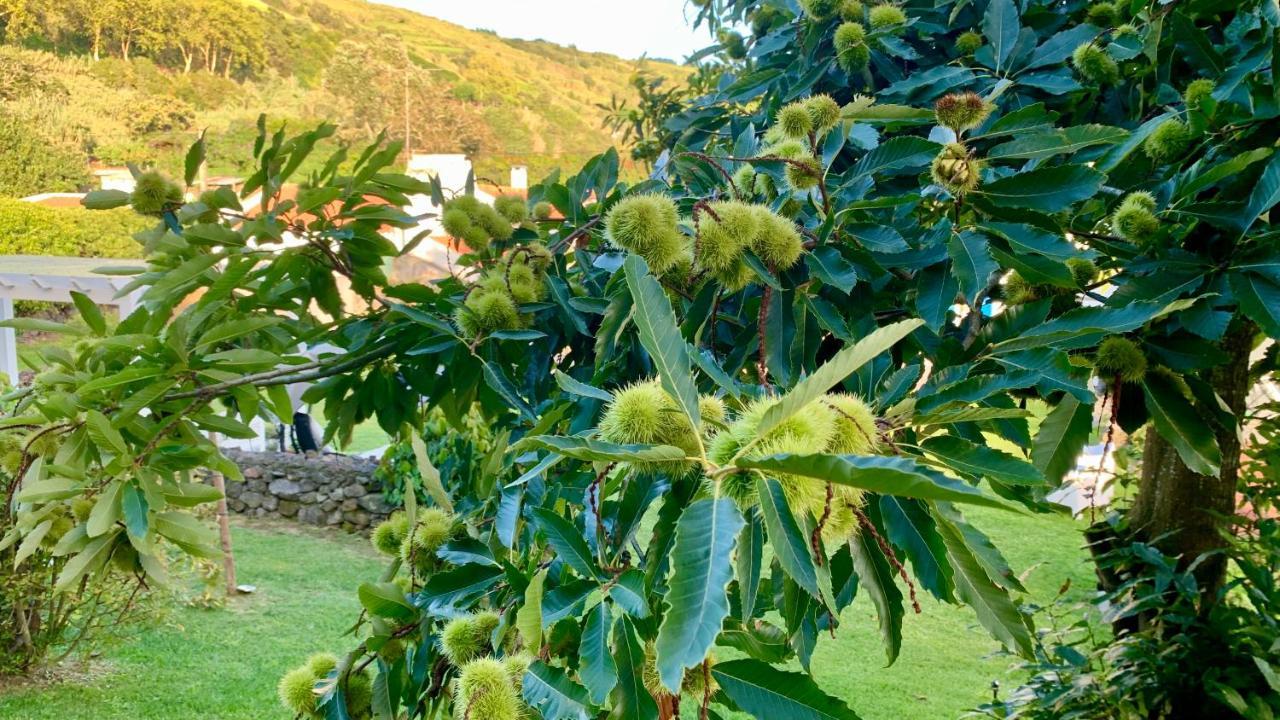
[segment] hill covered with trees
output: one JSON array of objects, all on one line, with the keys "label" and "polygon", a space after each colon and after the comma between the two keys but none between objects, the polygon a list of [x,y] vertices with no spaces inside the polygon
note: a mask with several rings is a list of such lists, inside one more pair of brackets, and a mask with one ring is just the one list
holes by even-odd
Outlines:
[{"label": "hill covered with trees", "polygon": [[[676,85],[690,70],[665,62],[627,60],[539,41],[510,40],[395,8],[353,0],[135,0],[0,0],[0,172],[0,176],[20,179],[0,184],[0,195],[71,189],[86,182],[86,162],[154,164],[176,173],[183,150],[199,130],[209,130],[211,172],[238,175],[247,170],[239,162],[255,135],[259,110],[270,109],[269,123],[299,126],[324,118],[341,124],[340,140],[361,142],[385,128],[394,140],[408,135],[412,151],[467,152],[475,158],[479,174],[501,181],[509,164],[528,164],[534,177],[555,166],[575,166],[614,142],[598,105],[635,94],[632,78],[639,70]],[[37,148],[47,167],[33,173],[25,160],[33,150],[6,152],[4,148]]]}]

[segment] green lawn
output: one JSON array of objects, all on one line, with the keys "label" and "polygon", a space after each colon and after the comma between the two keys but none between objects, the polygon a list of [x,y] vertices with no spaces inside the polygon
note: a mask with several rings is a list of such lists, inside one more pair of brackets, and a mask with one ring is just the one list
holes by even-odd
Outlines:
[{"label": "green lawn", "polygon": [[[309,653],[320,649],[341,651],[350,645],[341,635],[358,612],[353,588],[378,573],[378,561],[362,539],[340,535],[319,535],[279,526],[239,525],[234,529],[241,582],[258,585],[258,592],[222,610],[177,609],[162,625],[105,654],[105,672],[82,684],[64,684],[0,695],[0,720],[184,720],[202,718],[222,720],[287,718],[275,703],[274,686],[281,673]],[[838,640],[821,640],[813,665],[820,684],[848,700],[865,720],[954,718],[988,696],[991,681],[998,678],[1007,689],[1017,680],[1005,676],[1008,659],[990,656],[997,647],[966,610],[943,605],[922,597],[923,615],[906,617],[902,653],[897,663],[887,669],[871,604],[862,597],[845,613]],[[970,518],[995,539],[1018,571],[1031,569],[1025,580],[1036,600],[1048,601],[1067,577],[1079,593],[1092,586],[1092,576],[1079,542],[1078,525],[1071,520],[971,509]]]}]

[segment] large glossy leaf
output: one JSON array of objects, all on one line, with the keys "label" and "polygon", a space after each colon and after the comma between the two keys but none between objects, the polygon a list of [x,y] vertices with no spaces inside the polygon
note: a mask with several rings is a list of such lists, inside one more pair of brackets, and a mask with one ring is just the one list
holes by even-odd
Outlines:
[{"label": "large glossy leaf", "polygon": [[757,437],[763,437],[784,421],[830,390],[866,363],[887,350],[924,323],[918,319],[910,319],[879,328],[852,345],[841,350],[813,373],[800,382],[765,413],[757,429]]},{"label": "large glossy leaf", "polygon": [[664,686],[674,693],[679,693],[685,669],[700,664],[713,644],[729,611],[727,588],[733,573],[732,557],[738,533],[744,522],[734,502],[728,499],[708,499],[697,500],[686,509],[677,524],[671,560],[672,571],[665,599],[667,607],[656,641],[657,669]]},{"label": "large glossy leaf", "polygon": [[935,265],[922,270],[918,276],[917,283],[916,306],[917,311],[928,327],[936,333],[941,331],[947,320],[949,310],[955,304],[960,285],[955,275],[944,265],[939,266]]},{"label": "large glossy leaf", "polygon": [[922,167],[928,164],[937,154],[940,148],[936,143],[914,136],[903,136],[890,139],[865,155],[858,162],[850,172],[851,177],[865,176],[892,169],[911,167]]},{"label": "large glossy leaf", "polygon": [[1018,38],[1020,27],[1018,12],[1013,0],[991,0],[983,17],[982,26],[983,33],[988,39],[995,63],[994,69],[998,72],[1006,70]]},{"label": "large glossy leaf", "polygon": [[888,665],[892,665],[898,657],[902,641],[902,624],[905,613],[902,594],[896,585],[893,570],[876,541],[866,531],[855,534],[849,541],[854,571],[858,579],[859,590],[870,598],[875,608]]},{"label": "large glossy leaf", "polygon": [[579,668],[579,676],[588,690],[592,701],[597,704],[602,704],[618,683],[618,670],[610,649],[609,642],[613,627],[613,618],[607,603],[602,601],[598,603],[588,612],[583,626],[579,649],[581,660]]},{"label": "large glossy leaf", "polygon": [[732,701],[743,710],[762,720],[858,720],[859,716],[842,701],[828,695],[820,689],[809,675],[780,670],[758,660],[741,659],[717,663],[711,670],[712,676]]},{"label": "large glossy leaf", "polygon": [[1030,659],[1033,653],[1033,641],[1025,619],[1005,589],[995,584],[967,544],[963,535],[958,528],[940,514],[934,514],[938,521],[938,529],[946,545],[954,572],[954,580],[957,593],[963,601],[974,609],[979,621],[993,636],[1007,647]]},{"label": "large glossy leaf", "polygon": [[1051,346],[1074,347],[1105,334],[1123,333],[1136,329],[1152,319],[1189,305],[1185,300],[1167,304],[1152,302],[1132,302],[1122,307],[1085,307],[1072,310],[1052,320],[1022,332],[1019,336],[994,345],[994,353],[1004,353],[1036,347]]},{"label": "large glossy leaf", "polygon": [[679,460],[686,458],[685,451],[677,447],[664,445],[617,444],[588,438],[540,435],[526,438],[523,443],[548,450],[564,456],[580,460],[596,462],[649,462]]},{"label": "large glossy leaf", "polygon": [[948,253],[952,260],[952,267],[959,284],[960,289],[968,303],[973,306],[982,290],[986,287],[989,278],[999,267],[992,258],[986,237],[980,233],[972,231],[964,231],[952,236],[947,245]]},{"label": "large glossy leaf", "polygon": [[595,578],[597,574],[596,564],[585,539],[575,526],[555,512],[546,508],[534,507],[529,510],[536,524],[546,537],[549,545],[554,549],[557,557],[584,578]]},{"label": "large glossy leaf", "polygon": [[1036,169],[1002,178],[981,187],[976,193],[994,206],[1009,208],[1022,208],[1052,212],[1095,195],[1106,178],[1102,173],[1083,165],[1063,165]]},{"label": "large glossy leaf", "polygon": [[1104,125],[1088,124],[1059,129],[1017,138],[994,147],[984,156],[988,161],[1019,159],[1043,159],[1062,154],[1072,154],[1078,151],[1092,146],[1117,143],[1123,141],[1129,134],[1127,130]]},{"label": "large glossy leaf", "polygon": [[636,630],[630,618],[623,616],[614,626],[614,657],[617,667],[619,681],[614,691],[614,707],[619,720],[658,720],[658,709],[656,703],[643,682],[646,665],[645,655]]},{"label": "large glossy leaf", "polygon": [[523,679],[522,692],[525,701],[539,712],[544,720],[589,720],[591,714],[588,709],[591,704],[587,690],[573,681],[563,670],[548,665],[539,660],[530,665]]},{"label": "large glossy leaf", "polygon": [[1280,339],[1280,285],[1260,275],[1246,272],[1235,272],[1230,275],[1230,284],[1241,310],[1251,319],[1255,321],[1270,337]]},{"label": "large glossy leaf", "polygon": [[926,451],[957,471],[1011,485],[1042,485],[1046,482],[1043,474],[1032,464],[994,448],[984,445],[979,445],[955,436],[940,435],[926,439],[921,445]]},{"label": "large glossy leaf", "polygon": [[740,459],[737,464],[741,467],[816,478],[878,493],[929,500],[941,500],[1005,508],[1004,503],[985,494],[978,489],[928,468],[906,457],[778,454],[755,459]]},{"label": "large glossy leaf", "polygon": [[756,483],[760,512],[767,530],[771,549],[785,572],[815,599],[829,607],[835,607],[834,599],[831,594],[829,575],[825,567],[816,565],[810,541],[812,522],[806,523],[797,518],[792,510],[780,483],[772,478],[759,477]]},{"label": "large glossy leaf", "polygon": [[1246,230],[1263,214],[1280,202],[1280,153],[1272,156],[1259,179],[1254,185],[1251,193],[1240,214],[1240,221],[1241,231]]},{"label": "large glossy leaf", "polygon": [[547,574],[547,570],[543,569],[533,576],[525,590],[523,603],[517,612],[514,625],[526,650],[532,653],[537,653],[542,644],[542,602]]},{"label": "large glossy leaf", "polygon": [[744,623],[749,622],[754,617],[760,585],[763,554],[764,532],[764,523],[758,513],[752,513],[742,530],[737,549],[735,566],[739,592],[740,617]]},{"label": "large glossy leaf", "polygon": [[920,584],[934,596],[949,602],[953,601],[952,569],[946,556],[946,548],[925,503],[917,500],[884,495],[879,497],[879,506],[887,537],[898,548],[905,553],[907,560]]},{"label": "large glossy leaf", "polygon": [[1042,422],[1033,442],[1031,457],[1034,465],[1051,484],[1058,484],[1075,466],[1076,460],[1088,439],[1090,433],[1092,416],[1091,405],[1082,403],[1073,395],[1065,395]]},{"label": "large glossy leaf", "polygon": [[630,254],[624,262],[626,280],[634,302],[632,319],[638,330],[641,343],[649,353],[663,387],[676,401],[677,405],[689,418],[695,431],[701,427],[698,404],[698,393],[691,374],[691,363],[686,344],[678,329],[678,323],[667,297],[661,286],[650,273],[642,258]]},{"label": "large glossy leaf", "polygon": [[1222,460],[1221,453],[1210,425],[1198,412],[1174,380],[1160,373],[1149,373],[1142,382],[1145,404],[1156,429],[1175,449],[1186,466],[1200,474],[1214,476],[1218,475]]}]

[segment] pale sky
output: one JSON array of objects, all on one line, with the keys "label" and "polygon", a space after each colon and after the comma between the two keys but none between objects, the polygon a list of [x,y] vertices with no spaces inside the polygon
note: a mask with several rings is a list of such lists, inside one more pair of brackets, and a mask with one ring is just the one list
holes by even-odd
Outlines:
[{"label": "pale sky", "polygon": [[[712,43],[705,24],[695,33],[686,20],[686,0],[374,0],[381,3],[409,9],[470,28],[491,30],[504,37],[547,40],[562,45],[573,45],[583,50],[605,52],[627,58],[636,58],[643,54],[656,58],[666,58],[681,62],[688,55]],[[688,18],[695,17],[690,9]]]}]

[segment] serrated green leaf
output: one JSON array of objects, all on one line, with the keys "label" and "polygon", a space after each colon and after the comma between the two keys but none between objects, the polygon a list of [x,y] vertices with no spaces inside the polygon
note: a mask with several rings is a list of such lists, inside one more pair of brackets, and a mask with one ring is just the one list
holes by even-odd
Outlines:
[{"label": "serrated green leaf", "polygon": [[515,627],[527,651],[537,654],[542,644],[542,602],[547,571],[543,569],[534,575],[527,586],[525,591],[523,604],[517,612],[515,620]]},{"label": "serrated green leaf", "polygon": [[743,525],[743,520],[733,500],[706,498],[695,502],[685,509],[676,526],[675,541],[670,560],[672,570],[665,599],[667,607],[656,641],[657,669],[664,686],[674,693],[679,693],[685,669],[700,664],[713,644],[729,611],[727,588],[733,574],[732,556],[738,533]]},{"label": "serrated green leaf", "polygon": [[602,601],[588,611],[583,626],[579,650],[581,659],[578,675],[589,692],[592,703],[602,704],[618,683],[618,669],[614,661],[609,645],[609,640],[613,627],[613,618],[608,604]]},{"label": "serrated green leaf", "polygon": [[1082,403],[1075,397],[1069,394],[1064,396],[1042,422],[1034,439],[1031,454],[1033,464],[1050,484],[1058,484],[1074,468],[1076,460],[1088,439],[1091,429],[1092,414],[1091,406]]},{"label": "serrated green leaf", "polygon": [[584,578],[596,578],[598,573],[594,559],[584,538],[574,525],[553,511],[538,506],[529,510],[537,526],[547,538],[548,543],[555,551],[558,558]]},{"label": "serrated green leaf", "polygon": [[1176,383],[1166,375],[1150,372],[1142,381],[1145,404],[1157,431],[1172,445],[1188,468],[1203,475],[1217,476],[1222,462],[1221,452],[1210,425],[1201,416]]},{"label": "serrated green leaf", "polygon": [[838,455],[813,454],[809,455],[789,454],[778,454],[764,457],[737,461],[738,467],[806,476],[878,493],[929,500],[940,500],[982,505],[1007,509],[1005,504],[974,487],[946,476],[905,457]]},{"label": "serrated green leaf", "polygon": [[991,635],[1010,649],[1027,658],[1032,658],[1034,644],[1025,619],[1005,589],[995,584],[969,547],[959,529],[940,514],[935,514],[938,524],[938,529],[946,545],[954,572],[954,580],[957,593],[963,601],[975,610],[978,619]]},{"label": "serrated green leaf", "polygon": [[522,687],[523,697],[527,703],[538,711],[544,720],[590,720],[588,709],[591,703],[587,690],[570,679],[563,670],[547,665],[539,660],[530,665],[523,679]]},{"label": "serrated green leaf", "polygon": [[756,437],[761,439],[773,429],[833,388],[862,366],[890,348],[923,324],[923,320],[911,319],[878,328],[854,344],[843,349],[798,384],[765,412],[757,428]]},{"label": "serrated green leaf", "polygon": [[596,462],[652,462],[682,460],[686,457],[685,451],[677,447],[664,445],[617,444],[587,438],[540,435],[523,439],[524,444],[548,450],[564,456],[580,460]]},{"label": "serrated green leaf", "polygon": [[758,660],[741,659],[717,663],[711,669],[712,676],[732,701],[740,708],[755,717],[774,720],[859,720],[859,716],[842,701],[826,694],[809,675],[777,669]]},{"label": "serrated green leaf", "polygon": [[662,386],[688,418],[697,435],[701,427],[697,389],[692,379],[691,363],[686,344],[678,329],[678,323],[665,292],[650,273],[642,258],[637,255],[629,255],[624,262],[626,281],[633,299],[632,319],[637,328],[641,343],[649,354],[653,362]]}]

